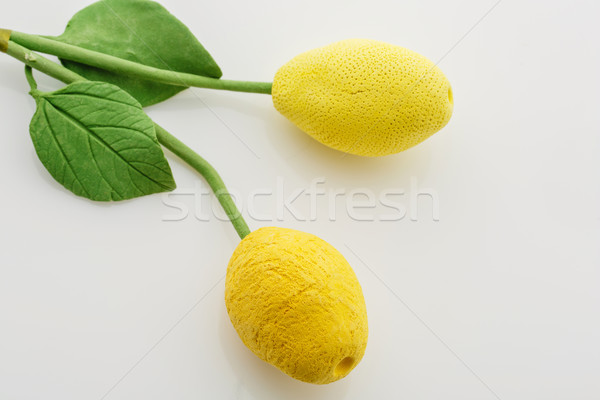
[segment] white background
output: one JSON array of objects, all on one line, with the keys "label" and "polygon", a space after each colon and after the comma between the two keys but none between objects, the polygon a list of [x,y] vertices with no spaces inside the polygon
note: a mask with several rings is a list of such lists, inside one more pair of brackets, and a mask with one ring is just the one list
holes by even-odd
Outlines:
[{"label": "white background", "polygon": [[[329,241],[348,258],[362,284],[369,312],[370,338],[365,358],[347,378],[324,387],[297,382],[252,355],[239,340],[228,319],[223,300],[225,266],[239,239],[227,221],[197,221],[193,193],[201,179],[171,154],[167,154],[179,186],[175,196],[156,195],[116,204],[99,204],[74,196],[55,183],[37,160],[27,130],[34,109],[20,62],[0,54],[0,163],[2,227],[0,233],[0,398],[5,399],[462,399],[600,399],[600,224],[599,99],[598,2],[592,1],[491,1],[352,1],[253,2],[163,0],[164,5],[190,27],[222,67],[224,78],[270,81],[280,65],[301,52],[346,38],[363,37],[386,41],[418,51],[439,64],[453,86],[455,109],[449,125],[424,143],[401,154],[375,159],[345,156],[310,139],[276,112],[269,96],[192,89],[147,110],[152,117],[212,162],[233,192],[239,193],[251,228],[274,225],[309,231]],[[86,1],[20,1],[2,5],[1,26],[30,33],[59,34],[72,14],[90,3]],[[319,189],[347,191],[338,198],[334,222],[329,220],[328,196],[319,196],[316,221],[300,220],[287,211],[277,221],[277,195],[260,197],[253,210],[274,220],[260,222],[248,216],[247,198],[255,190],[275,190],[282,181],[286,197],[318,178],[326,179]],[[346,214],[344,203],[353,188],[370,189],[376,197],[387,190],[406,191],[393,199],[405,207],[408,215],[396,221],[379,221],[394,210],[381,206],[356,212],[375,221],[357,221]],[[419,209],[410,201],[416,189],[434,193],[439,205],[439,222],[432,219],[431,198],[419,196]],[[179,212],[164,203],[176,201],[186,205],[191,215],[180,221],[165,221]],[[310,203],[303,194],[294,204],[297,212],[309,217]],[[61,87],[59,83],[36,73],[43,91]]]}]

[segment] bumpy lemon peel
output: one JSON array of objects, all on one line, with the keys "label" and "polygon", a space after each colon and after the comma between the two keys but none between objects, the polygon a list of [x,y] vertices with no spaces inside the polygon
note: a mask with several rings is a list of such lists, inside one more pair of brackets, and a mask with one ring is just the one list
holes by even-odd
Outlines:
[{"label": "bumpy lemon peel", "polygon": [[331,245],[314,235],[290,229],[269,227],[256,230],[244,238],[234,251],[227,268],[225,298],[227,310],[232,323],[245,345],[261,359],[273,365],[293,378],[315,384],[325,384],[343,378],[359,363],[365,352],[368,334],[366,307],[360,285],[351,267],[342,255]]},{"label": "bumpy lemon peel", "polygon": [[275,76],[272,89],[273,102],[276,109],[302,130],[325,145],[344,152],[365,156],[381,156],[401,152],[423,141],[446,125],[452,115],[453,105],[451,86],[441,70],[425,57],[408,49],[378,41],[361,39],[352,39],[338,42],[300,54],[279,69]]}]

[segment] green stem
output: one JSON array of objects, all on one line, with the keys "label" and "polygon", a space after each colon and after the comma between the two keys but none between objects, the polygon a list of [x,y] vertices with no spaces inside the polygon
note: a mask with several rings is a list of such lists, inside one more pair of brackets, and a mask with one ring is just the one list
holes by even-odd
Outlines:
[{"label": "green stem", "polygon": [[26,65],[25,68],[25,73],[26,79],[30,87],[31,91],[32,92],[37,90],[37,83],[34,78],[33,76],[32,69],[30,66]]},{"label": "green stem", "polygon": [[246,223],[242,217],[225,185],[218,173],[210,164],[186,145],[157,124],[155,124],[156,135],[160,143],[201,174],[205,179],[215,194],[240,237],[242,239],[251,232]]},{"label": "green stem", "polygon": [[6,53],[27,65],[65,83],[71,83],[84,80],[86,79],[60,65],[53,62],[38,54],[34,53],[28,49],[11,41],[7,43]]},{"label": "green stem", "polygon": [[255,82],[226,80],[156,68],[123,59],[61,42],[51,38],[12,31],[10,40],[29,49],[53,55],[65,59],[124,75],[184,87],[195,87],[254,93],[271,94],[272,82]]},{"label": "green stem", "polygon": [[[251,232],[236,206],[224,183],[215,169],[203,158],[160,126],[155,123],[155,129],[159,142],[202,175],[214,192],[241,239]],[[35,84],[30,68],[33,68],[67,84],[86,79],[77,74],[16,43],[9,41],[7,47],[6,53],[11,56],[21,61],[27,65],[26,72],[27,79],[33,90]]]}]

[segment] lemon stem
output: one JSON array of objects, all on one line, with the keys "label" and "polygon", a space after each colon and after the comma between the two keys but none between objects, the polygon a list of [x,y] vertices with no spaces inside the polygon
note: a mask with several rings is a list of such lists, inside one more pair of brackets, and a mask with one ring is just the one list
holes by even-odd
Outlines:
[{"label": "lemon stem", "polygon": [[194,87],[232,91],[270,94],[272,86],[271,82],[260,82],[225,80],[152,67],[102,53],[64,43],[52,38],[12,31],[10,37],[10,41],[14,42],[31,50],[53,55],[64,59],[99,68],[119,74],[172,85],[186,87]]},{"label": "lemon stem", "polygon": [[[156,135],[159,142],[202,175],[216,195],[231,222],[238,234],[242,239],[250,233],[248,226],[239,211],[220,176],[212,165],[186,145],[154,122]],[[34,91],[35,82],[31,73],[31,67],[67,84],[86,79],[62,66],[49,60],[42,56],[10,40],[6,47],[6,53],[27,65],[26,74],[28,82]]]},{"label": "lemon stem", "polygon": [[155,123],[155,129],[157,137],[160,143],[201,174],[210,186],[237,232],[241,239],[242,239],[250,233],[249,228],[235,204],[223,181],[217,172],[207,161],[170,133]]}]

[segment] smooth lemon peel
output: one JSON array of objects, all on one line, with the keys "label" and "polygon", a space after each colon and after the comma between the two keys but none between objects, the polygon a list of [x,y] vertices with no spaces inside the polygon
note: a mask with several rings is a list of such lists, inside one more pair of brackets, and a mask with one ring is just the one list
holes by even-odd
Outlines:
[{"label": "smooth lemon peel", "polygon": [[338,42],[300,54],[279,69],[274,78],[272,95],[275,108],[302,130],[320,142],[334,149],[353,154],[373,157],[398,153],[422,142],[447,124],[451,116],[453,108],[451,86],[441,70],[425,57],[408,49],[378,41],[362,39],[351,39]]},{"label": "smooth lemon peel", "polygon": [[360,362],[366,349],[368,330],[366,308],[361,287],[351,267],[342,255],[331,245],[314,235],[290,229],[271,227],[255,230],[242,240],[232,255],[227,269],[225,298],[227,310],[232,323],[245,345],[261,359],[273,365],[293,378],[315,384],[325,384],[343,378]]}]

